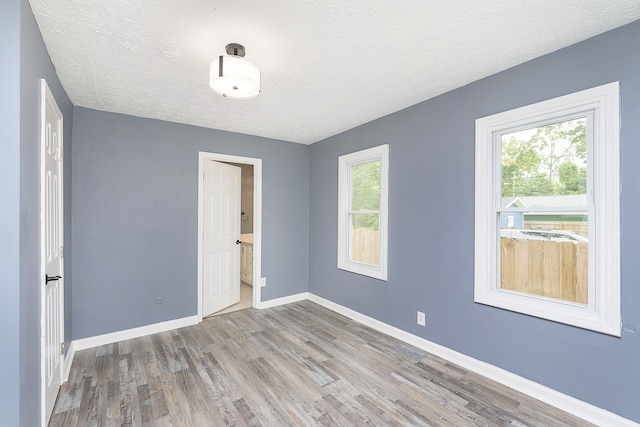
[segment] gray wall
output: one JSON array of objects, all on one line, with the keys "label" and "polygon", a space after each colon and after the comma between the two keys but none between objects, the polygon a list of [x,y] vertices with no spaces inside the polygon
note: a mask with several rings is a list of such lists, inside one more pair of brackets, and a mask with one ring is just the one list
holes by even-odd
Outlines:
[{"label": "gray wall", "polygon": [[20,212],[19,172],[20,156],[20,116],[19,112],[20,92],[20,0],[5,0],[0,7],[0,89],[0,124],[3,133],[2,154],[4,163],[0,170],[0,198],[2,205],[0,212],[0,269],[3,275],[2,298],[0,298],[0,336],[2,344],[0,348],[0,377],[2,381],[0,388],[0,411],[5,425],[12,426],[19,425],[20,394],[15,391],[20,389],[20,347],[19,311],[20,293],[19,254],[20,242],[19,238]]},{"label": "gray wall", "polygon": [[[637,165],[640,154],[640,20],[629,25],[532,61],[315,144],[310,147],[310,291],[379,320],[636,421],[640,421],[638,385],[640,381],[640,288],[637,284],[640,276],[640,229],[637,218],[640,207],[640,170]],[[474,125],[477,118],[617,80],[621,83],[622,98],[622,308],[624,327],[622,339],[474,303],[473,299],[474,225]],[[337,156],[384,143],[390,143],[389,238],[389,281],[383,282],[337,269]],[[427,328],[416,326],[416,310],[426,311]]]},{"label": "gray wall", "polygon": [[[262,272],[268,283],[262,290],[263,301],[308,290],[308,184],[309,150],[307,146],[238,134],[80,108],[76,108],[74,116],[73,171],[73,337],[78,339],[193,315],[197,313],[197,190],[198,150],[263,159],[263,219]],[[164,297],[164,304],[157,305],[156,296]]]},{"label": "gray wall", "polygon": [[20,315],[21,341],[20,345],[21,401],[21,425],[37,425],[40,416],[40,295],[43,279],[40,275],[40,202],[40,79],[45,77],[64,118],[64,133],[65,249],[65,338],[68,343],[72,336],[70,316],[71,307],[71,248],[71,143],[73,116],[73,107],[56,74],[27,0],[22,0],[21,21],[20,102],[21,132],[20,175]]}]

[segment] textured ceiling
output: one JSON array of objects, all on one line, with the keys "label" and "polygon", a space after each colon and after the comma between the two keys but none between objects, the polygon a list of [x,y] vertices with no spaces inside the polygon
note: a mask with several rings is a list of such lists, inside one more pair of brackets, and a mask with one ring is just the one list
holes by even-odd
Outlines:
[{"label": "textured ceiling", "polygon": [[[331,0],[29,0],[63,86],[76,106],[182,123],[309,144],[412,105],[484,77],[622,25],[640,19],[640,0]],[[231,41],[245,45],[248,59],[261,69],[262,93],[251,100],[226,99],[214,93],[208,86],[209,65]]]}]

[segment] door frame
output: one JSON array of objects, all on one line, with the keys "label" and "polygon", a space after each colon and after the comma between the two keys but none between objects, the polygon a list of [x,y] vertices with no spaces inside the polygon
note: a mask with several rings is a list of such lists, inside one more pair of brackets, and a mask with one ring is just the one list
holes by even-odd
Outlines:
[{"label": "door frame", "polygon": [[[60,184],[59,188],[60,194],[60,216],[61,220],[60,245],[64,249],[64,136],[63,132],[64,124],[64,118],[45,79],[40,79],[41,84],[40,115],[40,244],[40,274],[39,278],[40,298],[40,324],[41,394],[41,426],[46,426],[48,419],[46,408],[46,378],[45,374],[46,358],[45,350],[46,344],[45,338],[46,324],[46,285],[42,281],[46,274],[45,233],[45,150],[46,126],[45,119],[47,102],[49,102],[59,118],[59,134],[61,155],[60,168]],[[60,288],[60,305],[59,310],[60,334],[61,342],[65,343],[64,330],[64,304],[65,284],[64,258],[61,253],[60,272],[62,279],[59,284]],[[64,383],[64,369],[66,362],[66,354],[62,352],[59,369],[60,383]]]},{"label": "door frame", "polygon": [[262,221],[262,159],[232,155],[199,151],[198,170],[198,245],[197,266],[198,270],[197,275],[197,315],[200,322],[203,318],[202,306],[203,292],[203,276],[202,272],[203,262],[203,253],[202,249],[203,241],[203,226],[204,222],[203,213],[204,189],[204,161],[211,161],[226,162],[253,165],[254,178],[253,187],[253,222],[254,250],[253,273],[253,308],[259,308],[261,304],[261,290],[262,286],[261,261]]}]

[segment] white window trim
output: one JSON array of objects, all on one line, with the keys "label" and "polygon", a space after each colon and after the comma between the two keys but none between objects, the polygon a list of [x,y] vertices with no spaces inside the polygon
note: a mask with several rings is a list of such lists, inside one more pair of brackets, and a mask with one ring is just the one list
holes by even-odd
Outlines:
[{"label": "white window trim", "polygon": [[[338,268],[344,270],[382,280],[387,281],[387,249],[388,227],[388,164],[389,148],[387,143],[379,146],[348,154],[339,156],[338,201]],[[379,251],[378,255],[379,265],[375,266],[350,260],[350,227],[348,217],[348,213],[350,209],[351,189],[351,167],[358,164],[370,162],[380,160],[380,192],[379,235]]]},{"label": "white window trim", "polygon": [[[476,120],[475,195],[475,265],[474,269],[475,287],[475,302],[493,306],[616,336],[621,337],[620,280],[620,163],[619,83],[615,82]],[[539,297],[500,289],[498,284],[497,223],[495,213],[501,199],[496,179],[500,181],[497,150],[494,136],[507,130],[529,127],[544,123],[560,116],[582,113],[594,112],[594,136],[589,153],[592,170],[592,192],[588,195],[589,205],[589,300],[587,306]]]}]

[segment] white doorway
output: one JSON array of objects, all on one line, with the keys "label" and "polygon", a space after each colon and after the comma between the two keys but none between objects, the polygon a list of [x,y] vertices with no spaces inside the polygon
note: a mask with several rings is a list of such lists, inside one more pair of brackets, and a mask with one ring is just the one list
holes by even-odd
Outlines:
[{"label": "white doorway", "polygon": [[63,196],[63,117],[45,80],[41,79],[41,275],[41,366],[42,388],[42,424],[47,426],[63,378],[64,336],[64,275],[63,242],[64,233]]},{"label": "white doorway", "polygon": [[[236,301],[236,297],[224,299],[218,296],[224,289],[232,289],[235,293],[235,283],[238,283],[238,301],[240,280],[231,274],[240,274],[240,267],[232,256],[215,255],[212,249],[212,234],[235,236],[235,240],[228,240],[227,245],[232,243],[238,250],[238,263],[239,261],[239,243],[241,213],[234,210],[233,214],[220,213],[220,205],[216,200],[220,199],[219,190],[212,184],[211,177],[221,173],[230,174],[234,167],[223,163],[230,163],[252,165],[254,173],[253,186],[253,270],[252,307],[259,307],[260,302],[261,252],[261,213],[262,184],[261,159],[203,152],[199,152],[198,197],[198,315],[200,319],[221,310]],[[217,299],[220,303],[210,302],[211,298]],[[226,178],[228,183],[231,178]]]}]

